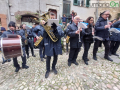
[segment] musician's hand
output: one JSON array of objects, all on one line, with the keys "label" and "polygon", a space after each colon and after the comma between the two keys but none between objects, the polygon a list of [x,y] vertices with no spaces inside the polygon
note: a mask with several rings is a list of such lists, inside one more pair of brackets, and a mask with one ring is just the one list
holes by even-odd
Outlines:
[{"label": "musician's hand", "polygon": [[20,35],[16,35],[20,38],[22,37]]},{"label": "musician's hand", "polygon": [[77,34],[81,33],[80,32],[80,30],[78,30],[74,33]]},{"label": "musician's hand", "polygon": [[57,27],[57,25],[53,22],[51,27],[54,29],[58,28]]},{"label": "musician's hand", "polygon": [[94,32],[92,32],[92,35],[94,35]]},{"label": "musician's hand", "polygon": [[110,27],[112,24],[110,21],[109,23]]},{"label": "musician's hand", "polygon": [[39,39],[38,35],[37,37],[36,35],[37,41]]},{"label": "musician's hand", "polygon": [[110,28],[110,25],[105,25],[105,29],[108,28]]}]

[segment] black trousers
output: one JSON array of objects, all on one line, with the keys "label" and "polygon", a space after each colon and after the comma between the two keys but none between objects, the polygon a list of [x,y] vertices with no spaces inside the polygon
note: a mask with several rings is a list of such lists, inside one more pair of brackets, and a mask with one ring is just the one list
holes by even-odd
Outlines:
[{"label": "black trousers", "polygon": [[45,49],[44,45],[39,44],[39,54],[40,58],[44,58],[45,56]]},{"label": "black trousers", "polygon": [[[22,60],[22,66],[25,66],[26,64],[26,58],[25,47],[22,48],[23,52],[23,56],[21,56]],[[14,60],[13,61],[14,67],[20,67],[19,63],[18,65],[17,57],[16,57],[12,59]]]},{"label": "black trousers", "polygon": [[[52,66],[52,70],[53,68],[54,70],[57,63],[57,61],[58,55],[55,55],[55,51],[53,49],[54,53]],[[46,67],[47,71],[50,71],[50,64],[51,56],[47,56],[46,65]]]},{"label": "black trousers", "polygon": [[91,42],[84,42],[84,51],[83,56],[84,60],[87,60],[88,54],[89,49],[91,45]]},{"label": "black trousers", "polygon": [[66,43],[66,52],[68,52],[68,44],[70,43]]},{"label": "black trousers", "polygon": [[[110,48],[109,41],[106,40],[101,42],[104,44],[105,48],[105,57],[108,57],[108,55]],[[98,50],[99,44],[100,46],[101,41],[97,40],[96,40],[94,44],[93,52],[93,56],[96,56],[96,54]]]},{"label": "black trousers", "polygon": [[81,48],[70,48],[70,50],[68,62],[73,63],[74,61],[75,63],[80,49]]},{"label": "black trousers", "polygon": [[25,45],[25,50],[28,57],[29,55],[29,47],[30,47],[32,55],[33,57],[34,53],[33,47],[29,42],[28,45]]},{"label": "black trousers", "polygon": [[115,54],[117,51],[119,47],[120,43],[119,41],[111,41],[110,46],[110,52],[113,54]]}]

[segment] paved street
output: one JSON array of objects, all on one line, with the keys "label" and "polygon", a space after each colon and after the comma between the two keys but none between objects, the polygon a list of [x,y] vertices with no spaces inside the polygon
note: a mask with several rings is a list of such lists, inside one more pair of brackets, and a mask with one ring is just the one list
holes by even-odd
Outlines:
[{"label": "paved street", "polygon": [[[29,69],[25,70],[26,69],[19,69],[21,70],[17,73],[14,72],[15,68],[13,66],[13,61],[4,63],[6,64],[1,64],[2,63],[2,59],[0,59],[0,86],[0,90],[120,90],[120,61],[119,57],[115,56],[111,56],[111,58],[115,61],[113,62],[108,61],[103,58],[104,53],[103,50],[105,48],[99,48],[98,54],[98,61],[94,61],[92,58],[92,51],[93,49],[92,46],[89,52],[89,60],[90,58],[89,64],[88,66],[84,64],[83,59],[82,61],[83,47],[79,54],[77,60],[77,62],[80,64],[77,66],[76,67],[73,63],[69,68],[67,64],[68,55],[65,54],[67,53],[63,53],[63,55],[59,55],[59,56],[56,68],[58,70],[58,74],[56,75],[55,76],[53,72],[51,72],[49,77],[46,80],[45,78],[46,64],[44,59],[44,62],[41,62],[38,54],[38,50],[35,50],[36,58],[33,58],[31,55],[29,59],[27,59],[27,65],[29,65]],[[19,56],[18,60],[21,66],[21,59]],[[117,53],[120,55],[120,48]]]}]

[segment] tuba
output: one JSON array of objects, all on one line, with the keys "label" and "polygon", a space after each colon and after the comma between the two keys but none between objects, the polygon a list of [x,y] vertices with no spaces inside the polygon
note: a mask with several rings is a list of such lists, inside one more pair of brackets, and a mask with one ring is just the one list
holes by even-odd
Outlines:
[{"label": "tuba", "polygon": [[42,25],[49,36],[53,42],[56,42],[58,39],[51,30],[54,30],[51,28],[52,27],[47,25],[48,19],[50,19],[50,12],[48,12],[46,13],[41,16],[46,23],[47,24]]}]

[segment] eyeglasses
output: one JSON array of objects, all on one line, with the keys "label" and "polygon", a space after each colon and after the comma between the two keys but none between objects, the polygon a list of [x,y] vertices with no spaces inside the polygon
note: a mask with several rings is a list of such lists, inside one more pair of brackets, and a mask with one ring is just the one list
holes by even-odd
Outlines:
[{"label": "eyeglasses", "polygon": [[79,20],[81,19],[77,19],[75,20]]}]

